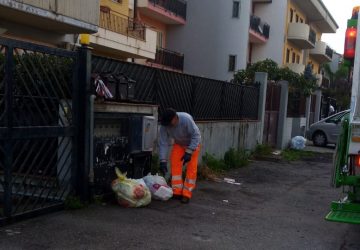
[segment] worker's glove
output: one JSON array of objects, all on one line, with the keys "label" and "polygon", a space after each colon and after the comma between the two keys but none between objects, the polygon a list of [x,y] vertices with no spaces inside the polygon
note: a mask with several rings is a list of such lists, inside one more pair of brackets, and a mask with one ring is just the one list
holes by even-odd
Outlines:
[{"label": "worker's glove", "polygon": [[185,153],[181,159],[183,161],[183,165],[184,165],[191,160],[191,158],[192,154],[188,152],[185,152]]},{"label": "worker's glove", "polygon": [[160,162],[160,167],[159,168],[161,173],[165,176],[165,175],[168,171],[167,166],[167,162]]}]

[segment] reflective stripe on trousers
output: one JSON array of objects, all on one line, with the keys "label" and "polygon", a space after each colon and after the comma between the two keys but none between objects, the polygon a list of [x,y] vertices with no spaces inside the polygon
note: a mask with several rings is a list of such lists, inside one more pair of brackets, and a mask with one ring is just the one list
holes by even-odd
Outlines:
[{"label": "reflective stripe on trousers", "polygon": [[170,158],[172,178],[172,182],[171,180],[174,195],[182,195],[191,198],[192,196],[192,191],[194,190],[196,182],[197,172],[198,157],[200,149],[200,144],[193,153],[190,162],[187,163],[186,170],[186,178],[183,184],[182,175],[183,162],[181,159],[185,152],[186,148],[181,146],[177,144],[174,144],[171,153]]}]

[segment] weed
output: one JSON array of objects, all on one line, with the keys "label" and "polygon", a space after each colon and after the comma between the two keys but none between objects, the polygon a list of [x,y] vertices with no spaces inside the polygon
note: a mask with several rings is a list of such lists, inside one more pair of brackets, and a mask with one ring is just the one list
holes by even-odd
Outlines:
[{"label": "weed", "polygon": [[214,158],[216,157],[208,153],[204,153],[206,154],[202,157],[203,164],[213,171],[220,172],[228,169],[224,161],[225,160]]},{"label": "weed", "polygon": [[314,152],[300,150],[290,149],[285,149],[284,151],[283,149],[281,156],[282,154],[283,159],[287,160],[288,161],[293,161],[300,160],[301,158],[314,156]]},{"label": "weed", "polygon": [[273,151],[271,146],[267,144],[257,144],[253,153],[256,156],[269,156],[272,152]]},{"label": "weed", "polygon": [[160,162],[159,157],[157,154],[153,154],[152,156],[151,165],[151,174],[153,174],[153,175],[160,172],[159,167]]},{"label": "weed", "polygon": [[68,196],[65,201],[65,209],[73,210],[74,209],[81,209],[85,207],[86,205],[81,201],[79,197],[75,196]]},{"label": "weed", "polygon": [[240,150],[235,150],[234,148],[230,148],[225,154],[224,157],[224,161],[228,168],[235,168],[242,167],[248,165],[249,161],[249,156],[246,151],[242,149]]}]

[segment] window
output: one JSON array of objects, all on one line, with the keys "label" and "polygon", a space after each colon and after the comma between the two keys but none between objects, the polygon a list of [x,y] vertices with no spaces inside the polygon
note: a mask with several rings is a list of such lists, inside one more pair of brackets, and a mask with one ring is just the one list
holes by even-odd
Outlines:
[{"label": "window", "polygon": [[299,21],[299,17],[296,13],[296,23],[300,22]]},{"label": "window", "polygon": [[296,55],[296,63],[299,64],[300,62],[300,56],[298,55]]},{"label": "window", "polygon": [[290,61],[290,51],[288,48],[286,51],[286,63],[289,63]]},{"label": "window", "polygon": [[233,71],[231,72],[235,71],[236,65],[236,55],[230,55],[229,58],[229,64],[228,71]]},{"label": "window", "polygon": [[233,1],[233,5],[232,16],[234,18],[239,18],[240,2],[238,1]]},{"label": "window", "polygon": [[293,20],[294,11],[291,7],[290,9],[290,22],[294,21]]},{"label": "window", "polygon": [[295,58],[296,56],[294,51],[292,54],[292,63],[295,63]]}]

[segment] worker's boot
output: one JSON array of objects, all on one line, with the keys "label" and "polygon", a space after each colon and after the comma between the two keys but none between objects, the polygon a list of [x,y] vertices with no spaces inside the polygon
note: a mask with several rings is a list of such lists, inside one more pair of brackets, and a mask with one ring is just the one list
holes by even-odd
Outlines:
[{"label": "worker's boot", "polygon": [[183,196],[181,200],[181,203],[188,204],[190,200],[191,199],[185,196]]}]

